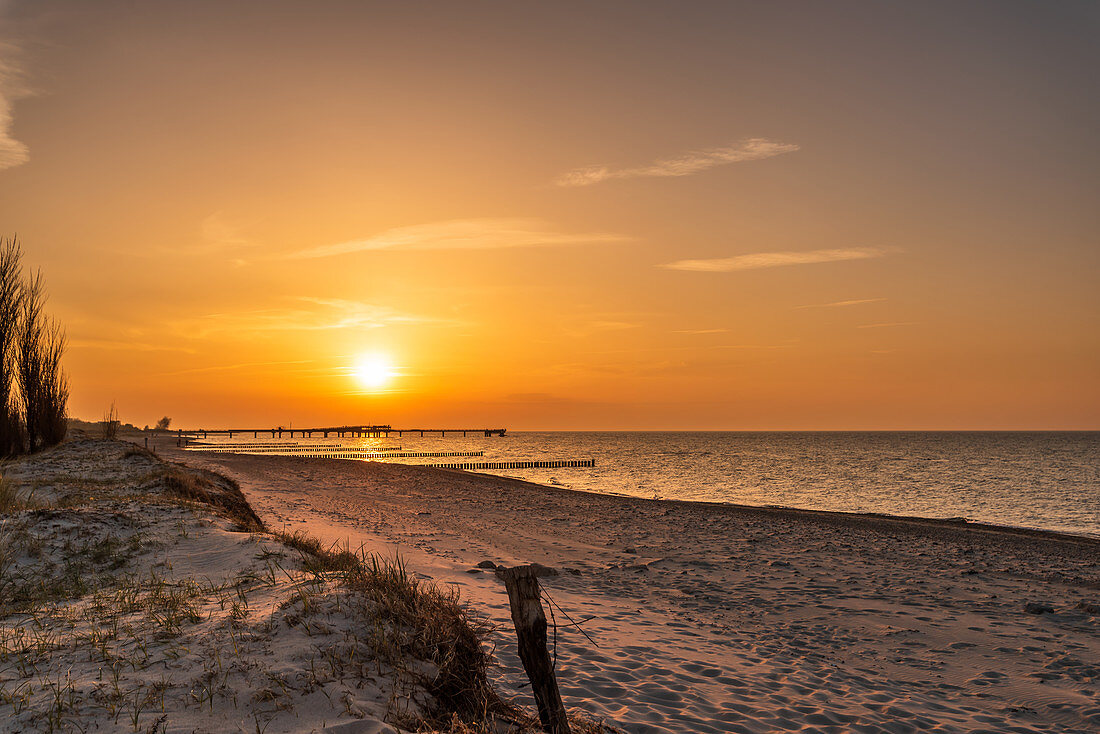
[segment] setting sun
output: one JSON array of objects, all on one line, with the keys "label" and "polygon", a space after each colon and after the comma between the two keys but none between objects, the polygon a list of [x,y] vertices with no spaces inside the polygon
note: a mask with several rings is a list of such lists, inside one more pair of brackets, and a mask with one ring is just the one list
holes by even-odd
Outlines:
[{"label": "setting sun", "polygon": [[351,373],[362,387],[370,389],[378,389],[386,386],[395,376],[391,359],[387,355],[374,353],[357,356]]}]

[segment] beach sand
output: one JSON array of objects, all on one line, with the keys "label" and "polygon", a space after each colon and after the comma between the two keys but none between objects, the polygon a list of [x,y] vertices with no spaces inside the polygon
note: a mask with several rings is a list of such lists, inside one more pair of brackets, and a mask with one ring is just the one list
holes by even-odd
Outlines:
[{"label": "beach sand", "polygon": [[482,560],[507,565],[538,562],[561,570],[543,585],[560,609],[582,624],[592,642],[572,627],[557,631],[558,676],[566,703],[632,732],[907,731],[1023,732],[1100,730],[1100,544],[1090,539],[947,522],[650,500],[582,493],[497,477],[400,465],[289,457],[189,454],[173,449],[166,453],[232,476],[267,523],[384,553],[398,553],[420,574],[458,587],[474,609],[498,623],[496,684],[504,693],[529,702],[502,586],[490,571],[475,570]]},{"label": "beach sand", "polygon": [[[453,716],[480,724],[493,698],[474,695],[486,690],[473,631],[448,599],[408,584],[403,576],[356,565],[353,559],[315,553],[304,540],[265,533],[235,486],[221,477],[168,464],[146,451],[121,441],[75,440],[4,465],[5,502],[0,513],[0,732],[142,732],[176,734],[227,732],[384,734],[432,728],[468,732]],[[459,638],[467,644],[460,655],[436,654],[444,642],[452,648]]]}]

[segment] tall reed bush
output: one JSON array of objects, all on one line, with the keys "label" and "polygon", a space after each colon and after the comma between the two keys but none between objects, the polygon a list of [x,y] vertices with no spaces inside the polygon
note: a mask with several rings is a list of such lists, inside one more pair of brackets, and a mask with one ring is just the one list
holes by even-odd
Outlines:
[{"label": "tall reed bush", "polygon": [[22,452],[25,442],[22,422],[16,402],[16,375],[18,371],[18,346],[19,324],[22,311],[22,296],[21,249],[16,238],[0,240],[0,456],[11,456]]},{"label": "tall reed bush", "polygon": [[68,380],[60,364],[67,340],[60,324],[45,314],[46,293],[40,271],[23,278],[22,270],[22,250],[16,237],[0,241],[0,456],[9,456],[54,445],[64,439],[67,429]]}]

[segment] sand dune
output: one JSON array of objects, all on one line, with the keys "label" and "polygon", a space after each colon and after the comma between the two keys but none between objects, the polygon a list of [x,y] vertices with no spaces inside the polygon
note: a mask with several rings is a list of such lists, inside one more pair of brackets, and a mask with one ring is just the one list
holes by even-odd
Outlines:
[{"label": "sand dune", "polygon": [[558,632],[558,666],[565,702],[635,732],[888,731],[1085,732],[1100,727],[1100,542],[1081,538],[942,522],[657,501],[587,494],[494,477],[395,465],[275,457],[190,455],[187,460],[216,468],[236,478],[255,507],[270,523],[305,528],[323,537],[400,552],[420,574],[458,585],[474,607],[497,622],[498,686],[525,698],[503,588],[491,574],[474,568],[482,560],[505,564],[539,562],[562,570],[544,585],[562,609],[583,625],[598,647],[571,628]]},{"label": "sand dune", "polygon": [[[487,691],[477,655],[436,656],[432,629],[441,630],[449,646],[462,637],[466,651],[477,649],[472,630],[447,599],[406,583],[405,576],[312,551],[307,541],[265,533],[236,488],[222,477],[169,465],[149,453],[119,441],[73,441],[4,466],[4,483],[19,495],[0,512],[0,732],[74,731],[182,733],[193,732],[329,732],[376,734],[441,725],[447,730],[454,714],[479,723],[492,699],[484,696],[463,707],[462,695]],[[461,676],[460,692],[444,687]]]}]

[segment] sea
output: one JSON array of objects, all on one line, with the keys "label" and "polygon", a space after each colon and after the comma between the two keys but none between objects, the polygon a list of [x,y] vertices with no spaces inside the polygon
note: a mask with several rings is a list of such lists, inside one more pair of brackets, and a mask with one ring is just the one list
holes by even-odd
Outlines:
[{"label": "sea", "polygon": [[481,469],[485,472],[583,491],[666,500],[682,500],[966,520],[1100,537],[1100,432],[509,432],[504,436],[405,433],[380,439],[263,438],[243,437],[211,437],[201,443],[222,448],[240,446],[240,452],[283,453],[294,445],[424,453],[483,452],[475,457],[403,457],[378,459],[408,464],[594,460],[592,467]]}]

